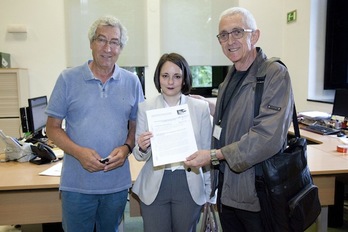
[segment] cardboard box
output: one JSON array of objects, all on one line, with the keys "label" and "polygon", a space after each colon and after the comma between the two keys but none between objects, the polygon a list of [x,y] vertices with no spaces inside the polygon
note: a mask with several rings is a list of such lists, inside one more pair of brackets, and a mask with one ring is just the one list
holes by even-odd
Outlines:
[{"label": "cardboard box", "polygon": [[0,52],[0,68],[11,68],[11,63],[10,54],[6,53],[4,53]]}]

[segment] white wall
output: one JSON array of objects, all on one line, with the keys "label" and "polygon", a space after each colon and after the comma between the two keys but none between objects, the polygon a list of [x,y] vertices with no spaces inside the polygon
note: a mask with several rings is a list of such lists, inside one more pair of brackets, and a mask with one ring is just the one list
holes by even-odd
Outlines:
[{"label": "white wall", "polygon": [[93,0],[86,1],[78,0],[64,0],[66,21],[67,45],[67,59],[69,67],[76,66],[81,64],[92,58],[91,51],[89,48],[89,40],[87,37],[89,27],[96,19],[103,15],[115,15],[126,26],[129,39],[122,51],[122,56],[119,57],[118,64],[122,66],[142,66],[147,65],[147,42],[146,38],[147,30],[147,22],[146,18],[147,12],[146,5],[146,1],[132,0],[105,0],[101,1]]},{"label": "white wall", "polygon": [[[281,57],[283,60],[283,36],[282,32],[284,27],[284,20],[280,20],[284,17],[283,9],[284,1],[274,0],[252,0],[254,1],[246,0],[239,0],[239,5],[249,10],[253,14],[255,19],[257,23],[257,27],[260,29],[260,38],[257,44],[257,46],[261,47],[268,57]],[[271,10],[270,7],[272,5],[272,9],[278,9],[276,10]]]},{"label": "white wall", "polygon": [[[324,61],[326,18],[326,0],[320,0],[304,1],[298,0],[294,1],[290,0],[285,0],[283,11],[283,19],[284,24],[283,31],[283,56],[291,75],[297,109],[298,111],[311,110],[316,110],[331,113],[332,109],[332,104],[327,104],[310,101],[306,99],[312,99],[324,101],[333,98],[333,94],[323,90]],[[286,24],[286,13],[297,9],[297,22]],[[312,9],[319,13],[312,12]]]},{"label": "white wall", "polygon": [[[259,44],[269,57],[274,56],[281,57],[288,68],[292,81],[297,111],[316,110],[331,113],[332,109],[332,104],[328,104],[309,101],[306,99],[319,100],[323,101],[333,99],[333,93],[328,91],[323,90],[324,57],[326,13],[326,0],[314,0],[310,1],[294,0],[284,0],[280,1],[274,0],[239,0],[240,6],[247,8],[254,14],[261,32],[261,37]],[[287,24],[287,13],[297,9],[297,21]]]},{"label": "white wall", "polygon": [[[67,65],[65,33],[65,25],[64,0],[29,0],[25,1],[19,0],[0,0],[0,51],[12,54],[12,67],[28,68],[30,79],[30,96],[49,95],[59,74]],[[261,36],[259,44],[269,57],[274,56],[281,57],[288,67],[290,72],[298,111],[309,110],[316,110],[331,112],[332,105],[319,103],[308,102],[309,81],[309,75],[318,75],[322,71],[317,71],[311,74],[316,67],[309,68],[310,60],[310,45],[311,9],[312,2],[325,0],[314,0],[310,1],[296,0],[239,0],[239,5],[248,8],[254,15],[261,30]],[[148,66],[145,71],[146,79],[146,96],[157,94],[152,80],[155,67],[160,56],[160,0],[147,0],[148,38]],[[27,34],[12,34],[6,32],[7,26],[13,24],[26,24],[28,29]],[[296,23],[286,24],[286,13],[296,9],[299,16]]]},{"label": "white wall", "polygon": [[161,0],[160,13],[161,17],[160,19],[161,53],[165,53],[176,52],[184,56],[187,61],[190,65],[215,65],[219,66],[224,65],[231,65],[231,61],[221,52],[221,47],[216,36],[218,32],[219,16],[225,9],[239,5],[238,0],[188,0]]},{"label": "white wall", "polygon": [[[55,81],[61,70],[66,67],[66,51],[64,19],[64,6],[62,0],[52,0],[48,1],[42,0],[30,0],[26,1],[18,0],[0,0],[0,52],[11,53],[11,67],[26,68],[29,70],[30,84],[30,97],[45,95],[49,96],[55,83]],[[11,33],[7,33],[7,26],[12,24],[25,24],[27,27],[27,33],[21,34]]]}]

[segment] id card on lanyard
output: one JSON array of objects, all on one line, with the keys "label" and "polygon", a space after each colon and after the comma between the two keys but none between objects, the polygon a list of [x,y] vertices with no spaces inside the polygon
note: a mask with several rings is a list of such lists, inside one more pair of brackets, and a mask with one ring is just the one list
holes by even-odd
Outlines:
[{"label": "id card on lanyard", "polygon": [[220,125],[214,125],[213,133],[213,137],[217,139],[218,140],[220,140],[221,133],[222,129]]}]

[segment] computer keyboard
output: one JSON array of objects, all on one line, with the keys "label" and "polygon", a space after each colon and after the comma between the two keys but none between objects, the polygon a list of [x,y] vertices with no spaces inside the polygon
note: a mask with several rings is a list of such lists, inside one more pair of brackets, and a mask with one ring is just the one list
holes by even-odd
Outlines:
[{"label": "computer keyboard", "polygon": [[339,129],[331,128],[327,127],[323,125],[319,125],[315,124],[313,125],[309,125],[305,127],[301,128],[305,130],[306,130],[323,135],[329,135],[338,133],[340,131]]}]

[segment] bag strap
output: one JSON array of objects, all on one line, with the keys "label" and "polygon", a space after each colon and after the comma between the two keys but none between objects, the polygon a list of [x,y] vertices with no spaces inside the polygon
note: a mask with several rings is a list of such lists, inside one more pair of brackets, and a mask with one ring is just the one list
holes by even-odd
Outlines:
[{"label": "bag strap", "polygon": [[203,211],[203,215],[201,219],[201,227],[200,232],[207,232],[205,231],[214,232],[218,232],[218,225],[217,220],[216,213],[214,209],[213,204],[207,202],[204,204]]},{"label": "bag strap", "polygon": [[[274,57],[267,60],[262,64],[258,70],[258,72],[256,75],[255,99],[254,108],[254,117],[256,117],[259,113],[264,87],[264,82],[265,80],[268,67],[274,62],[278,62],[286,67],[286,65],[282,62],[281,62],[279,58],[275,57]],[[299,129],[297,116],[295,104],[294,103],[293,110],[293,118],[292,118],[295,135],[296,138],[300,138],[300,133]],[[255,175],[258,176],[262,176],[262,163],[264,162],[262,162],[255,165]]]},{"label": "bag strap", "polygon": [[[264,83],[266,76],[267,71],[269,66],[274,62],[278,62],[286,67],[286,65],[277,57],[272,57],[264,62],[260,67],[256,75],[256,81],[255,94],[254,113],[254,117],[256,117],[259,113],[263,92],[264,87]],[[295,105],[294,103],[293,112],[293,118],[292,118],[295,135],[296,138],[301,138],[298,123],[297,114]]]}]

